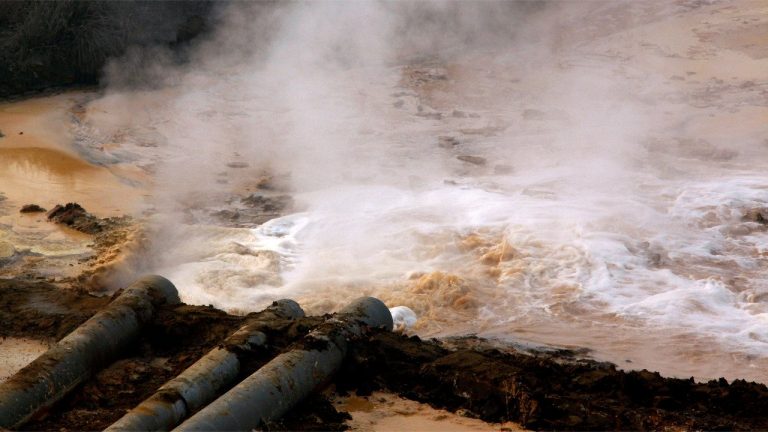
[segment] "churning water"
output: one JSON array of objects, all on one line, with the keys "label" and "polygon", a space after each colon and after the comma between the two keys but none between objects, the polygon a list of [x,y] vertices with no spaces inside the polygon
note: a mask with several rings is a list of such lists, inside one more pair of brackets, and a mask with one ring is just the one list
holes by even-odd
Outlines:
[{"label": "churning water", "polygon": [[[768,206],[768,98],[768,50],[754,47],[768,36],[765,6],[750,2],[728,7],[717,4],[588,3],[540,9],[514,21],[522,30],[508,39],[480,38],[443,47],[438,55],[422,57],[401,53],[371,58],[403,14],[373,6],[303,5],[273,19],[281,23],[260,56],[233,58],[221,54],[216,44],[241,40],[227,33],[202,48],[192,67],[172,70],[171,90],[132,92],[114,90],[87,105],[87,134],[102,134],[118,141],[115,148],[134,148],[155,171],[153,263],[146,268],[168,276],[180,289],[184,300],[241,311],[255,310],[280,297],[296,298],[311,312],[330,312],[361,294],[377,295],[391,306],[408,306],[419,319],[408,331],[424,336],[474,333],[509,340],[590,348],[593,356],[630,368],[645,367],[681,376],[768,379],[767,226],[748,212]],[[281,190],[259,193],[291,195],[292,211],[257,227],[225,227],[203,216],[227,206],[225,197],[244,193],[264,173],[283,179]],[[444,32],[466,32],[479,23],[463,21]]]}]

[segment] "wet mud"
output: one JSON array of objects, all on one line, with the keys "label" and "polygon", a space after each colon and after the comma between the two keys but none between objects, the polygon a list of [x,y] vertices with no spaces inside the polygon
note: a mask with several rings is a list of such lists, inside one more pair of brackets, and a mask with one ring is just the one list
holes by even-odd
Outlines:
[{"label": "wet mud", "polygon": [[14,279],[0,279],[0,319],[3,324],[0,328],[0,337],[26,337],[44,340],[57,340],[63,338],[109,302],[110,297],[98,297],[68,289],[63,289],[47,281],[31,279],[25,280],[18,278]]},{"label": "wet mud", "polygon": [[[717,430],[751,430],[768,428],[768,387],[739,380],[729,383],[723,379],[702,383],[684,379],[666,378],[650,371],[620,371],[612,364],[579,358],[585,353],[566,350],[536,350],[509,346],[473,337],[431,340],[370,329],[364,336],[351,342],[350,352],[341,370],[323,392],[311,396],[280,421],[265,426],[269,430],[346,430],[352,417],[333,401],[336,395],[368,396],[379,390],[490,423],[515,422],[530,430],[653,430],[673,428]],[[235,316],[209,306],[162,305],[137,342],[119,359],[96,374],[47,411],[23,426],[22,430],[95,430],[107,427],[224,340],[255,315]],[[0,282],[0,316],[8,325],[2,328],[2,335],[47,340],[58,340],[109,302],[109,297],[96,297],[43,282],[10,280]],[[269,344],[243,356],[242,380],[326,320],[328,315],[290,320],[276,319],[262,326]]]},{"label": "wet mud", "polygon": [[104,224],[97,218],[86,211],[83,207],[76,203],[68,203],[65,205],[56,205],[47,215],[48,220],[56,223],[63,224],[78,231],[88,234],[96,234],[104,231]]},{"label": "wet mud", "polygon": [[668,428],[715,430],[755,430],[768,428],[768,416],[764,412],[768,402],[768,389],[765,385],[738,380],[729,383],[723,379],[700,383],[690,379],[665,378],[653,371],[619,371],[614,364],[581,359],[571,351],[540,352],[498,348],[483,340],[470,337],[444,341],[424,341],[415,337],[407,338],[397,334],[377,333],[364,343],[358,343],[336,385],[340,388],[365,394],[378,389],[385,389],[409,398],[452,411],[462,410],[465,415],[491,422],[514,421],[531,430],[656,430]]}]

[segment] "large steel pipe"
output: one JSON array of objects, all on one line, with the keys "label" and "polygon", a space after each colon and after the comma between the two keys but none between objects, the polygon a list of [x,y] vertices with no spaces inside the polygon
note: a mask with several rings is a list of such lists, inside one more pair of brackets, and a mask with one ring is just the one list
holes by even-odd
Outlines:
[{"label": "large steel pipe", "polygon": [[384,328],[391,331],[393,324],[389,309],[379,300],[369,296],[355,301],[303,339],[296,348],[278,356],[218,399],[180,425],[175,431],[209,431],[213,430],[248,431],[280,418],[296,404],[329,380],[340,367],[347,350],[349,340],[362,334],[364,326]]},{"label": "large steel pipe", "polygon": [[123,349],[137,338],[141,329],[152,317],[155,307],[164,303],[180,303],[178,292],[171,282],[159,276],[148,276],[132,284],[103,310],[99,312],[26,367],[0,385],[0,428],[13,428],[22,424],[39,411],[58,400],[96,371],[115,359]]},{"label": "large steel pipe", "polygon": [[268,339],[262,330],[277,320],[298,318],[304,316],[304,312],[296,302],[284,299],[275,302],[269,307],[259,313],[246,324],[224,341],[221,347],[215,348],[175,378],[163,385],[156,393],[129,412],[106,430],[111,432],[124,431],[154,431],[169,430],[176,426],[192,412],[196,411],[212,401],[225,389],[234,383],[240,371],[240,356],[264,345]]}]

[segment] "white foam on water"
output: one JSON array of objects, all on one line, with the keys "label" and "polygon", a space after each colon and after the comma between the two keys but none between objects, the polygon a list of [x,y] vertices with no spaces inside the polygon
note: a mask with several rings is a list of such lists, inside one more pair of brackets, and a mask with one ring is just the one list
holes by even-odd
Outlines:
[{"label": "white foam on water", "polygon": [[292,270],[299,256],[297,237],[308,221],[305,214],[294,214],[272,220],[254,229],[242,228],[224,228],[207,225],[181,225],[176,228],[172,250],[176,251],[159,271],[166,275],[179,287],[182,300],[196,304],[210,304],[223,308],[247,311],[254,309],[284,295],[282,275]]}]

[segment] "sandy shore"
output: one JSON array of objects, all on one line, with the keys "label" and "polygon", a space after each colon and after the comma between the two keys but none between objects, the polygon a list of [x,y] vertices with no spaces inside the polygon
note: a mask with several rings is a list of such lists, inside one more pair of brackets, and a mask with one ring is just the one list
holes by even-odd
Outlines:
[{"label": "sandy shore", "polygon": [[334,402],[337,409],[349,412],[352,419],[347,423],[353,431],[368,432],[390,432],[410,430],[419,431],[463,432],[480,431],[519,431],[526,430],[519,425],[511,422],[499,423],[487,423],[480,420],[463,416],[448,411],[435,409],[427,405],[403,398],[389,393],[375,392],[371,395],[366,397],[354,396],[338,397]]}]

